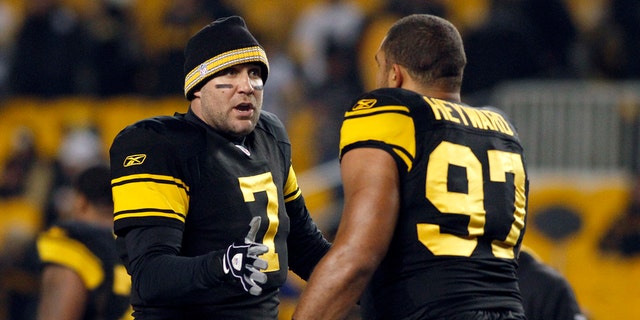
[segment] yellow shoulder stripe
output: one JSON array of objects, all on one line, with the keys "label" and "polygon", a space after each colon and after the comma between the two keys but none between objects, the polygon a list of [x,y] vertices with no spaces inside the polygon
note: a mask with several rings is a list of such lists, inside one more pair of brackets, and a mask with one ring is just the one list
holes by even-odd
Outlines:
[{"label": "yellow shoulder stripe", "polygon": [[61,265],[70,268],[79,275],[88,291],[94,289],[100,285],[104,278],[104,273],[100,260],[82,243],[74,239],[68,237],[62,228],[54,227],[39,236],[37,240],[37,248],[42,261],[46,263],[51,263]]},{"label": "yellow shoulder stripe", "polygon": [[292,166],[290,166],[289,171],[288,177],[286,183],[285,182],[284,194],[285,200],[284,198],[285,203],[297,199],[301,194],[297,181],[297,178]]},{"label": "yellow shoulder stripe", "polygon": [[189,197],[189,187],[179,179],[169,176],[146,174],[139,174],[135,175],[131,175],[112,180],[112,188],[114,203],[115,220],[126,218],[156,216],[173,218],[184,222],[188,211]]},{"label": "yellow shoulder stripe", "polygon": [[400,158],[404,161],[407,166],[408,170],[411,170],[416,151],[415,132],[415,128],[413,120],[409,115],[409,109],[405,106],[392,106],[394,105],[365,109],[353,110],[345,113],[345,118],[341,128],[340,149],[341,153],[346,146],[359,142],[374,141],[379,141],[389,145]]}]

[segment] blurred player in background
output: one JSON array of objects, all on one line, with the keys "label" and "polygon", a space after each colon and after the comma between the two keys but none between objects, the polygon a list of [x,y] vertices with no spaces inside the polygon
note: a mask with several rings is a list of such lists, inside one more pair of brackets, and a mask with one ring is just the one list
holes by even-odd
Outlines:
[{"label": "blurred player in background", "polygon": [[551,267],[543,263],[530,248],[522,247],[518,261],[519,266],[517,272],[525,313],[528,320],[586,320],[587,318],[583,313],[578,303],[573,289],[568,281],[557,271]]},{"label": "blurred player in background", "polygon": [[39,257],[44,265],[41,277],[41,292],[37,315],[38,320],[53,319],[106,319],[126,319],[130,312],[129,296],[131,284],[130,278],[117,255],[115,239],[113,233],[113,203],[110,182],[110,169],[105,166],[93,166],[80,173],[73,184],[74,195],[72,216],[58,222],[39,236],[36,243]]},{"label": "blurred player in background", "polygon": [[375,56],[378,65],[377,82],[379,89],[362,95],[345,113],[341,131],[340,148],[341,169],[344,192],[344,210],[333,246],[314,271],[302,295],[294,316],[296,320],[319,319],[342,319],[358,300],[361,305],[363,319],[487,319],[500,320],[525,318],[516,275],[516,262],[525,228],[528,184],[522,148],[515,129],[502,112],[491,107],[475,108],[461,103],[460,92],[466,58],[460,34],[450,22],[432,15],[411,15],[397,21],[388,32]]},{"label": "blurred player in background", "polygon": [[202,29],[190,39],[185,50],[185,96],[190,102],[189,111],[171,116],[143,120],[124,129],[114,140],[110,152],[115,210],[114,217],[115,231],[123,249],[122,254],[132,278],[132,302],[135,319],[278,319],[279,287],[284,285],[289,268],[305,280],[330,246],[310,217],[296,179],[291,160],[291,145],[283,124],[274,114],[262,110],[263,87],[269,72],[268,61],[264,50],[249,31],[242,17],[232,16],[218,19]]}]

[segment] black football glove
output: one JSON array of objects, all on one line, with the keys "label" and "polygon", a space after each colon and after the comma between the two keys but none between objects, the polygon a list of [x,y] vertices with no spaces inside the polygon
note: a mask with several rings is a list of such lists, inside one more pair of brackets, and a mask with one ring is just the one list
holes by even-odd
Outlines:
[{"label": "black football glove", "polygon": [[244,240],[239,242],[235,242],[228,247],[223,259],[223,270],[225,274],[230,275],[240,280],[244,290],[255,296],[260,295],[262,290],[259,284],[264,284],[267,280],[267,275],[261,271],[267,268],[267,261],[258,257],[268,251],[268,247],[254,241],[259,228],[261,220],[261,217],[254,217],[250,223],[250,229]]}]

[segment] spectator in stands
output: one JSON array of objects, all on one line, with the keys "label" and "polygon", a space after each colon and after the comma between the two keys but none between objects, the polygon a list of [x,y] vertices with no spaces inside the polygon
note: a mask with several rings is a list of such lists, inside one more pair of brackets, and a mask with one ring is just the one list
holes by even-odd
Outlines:
[{"label": "spectator in stands", "polygon": [[186,44],[186,41],[202,27],[212,20],[205,9],[202,0],[172,0],[167,10],[163,13],[156,37],[157,47],[148,53],[149,64],[146,68],[146,75],[150,77],[147,81],[149,85],[149,93],[156,95],[165,95],[172,94],[179,95],[182,93],[183,85],[182,79],[183,75],[182,65],[184,64],[183,50]]},{"label": "spectator in stands", "polygon": [[18,24],[18,18],[17,13],[10,1],[2,0],[0,2],[0,30],[3,30],[0,33],[0,97],[4,96],[8,90],[8,80],[9,58],[12,48],[15,34]]},{"label": "spectator in stands", "polygon": [[287,128],[291,116],[300,111],[300,106],[306,106],[306,95],[304,91],[304,84],[300,83],[299,78],[299,69],[296,67],[295,62],[287,52],[286,47],[282,46],[278,36],[271,34],[265,34],[261,37],[265,51],[269,56],[269,60],[270,68],[279,71],[269,76],[269,86],[265,87],[263,105],[264,110],[277,114]]},{"label": "spectator in stands", "polygon": [[636,58],[640,55],[640,41],[637,41],[640,30],[640,2],[633,0],[612,0],[597,26],[587,33],[587,41],[592,72],[591,77],[602,77],[614,79],[630,79],[640,77],[640,59]]},{"label": "spectator in stands", "polygon": [[613,222],[600,242],[600,249],[605,252],[615,252],[627,257],[637,256],[640,255],[640,176],[636,174],[628,206],[622,214]]},{"label": "spectator in stands", "polygon": [[327,72],[326,79],[315,89],[308,92],[311,102],[314,107],[319,130],[317,142],[319,149],[320,162],[331,161],[337,159],[339,147],[339,136],[342,117],[344,113],[343,106],[349,104],[354,97],[362,93],[364,89],[359,78],[355,57],[342,47],[336,41],[330,41],[327,46],[326,59],[326,63]]},{"label": "spectator in stands", "polygon": [[640,59],[637,58],[640,56],[640,41],[638,41],[638,35],[640,35],[640,1],[634,0],[613,0],[611,3],[612,13],[615,25],[619,26],[622,34],[622,44],[626,53],[624,59],[627,63],[625,72],[622,75],[623,78],[640,78]]},{"label": "spectator in stands", "polygon": [[418,0],[388,0],[386,7],[387,7],[386,11],[389,12],[394,13],[400,16],[405,16],[410,14],[419,13],[426,13],[431,14],[442,17],[447,17],[447,11],[446,2],[442,0],[434,0],[430,1]]},{"label": "spectator in stands", "polygon": [[20,127],[13,133],[12,150],[8,157],[0,174],[0,198],[19,197],[25,197],[39,205],[43,204],[46,192],[41,190],[48,189],[49,174],[48,165],[40,157],[36,150],[35,139],[32,131],[25,127]]},{"label": "spectator in stands", "polygon": [[[465,71],[465,82],[463,86],[463,95],[481,94],[504,81],[534,77],[554,77],[571,75],[571,50],[576,38],[576,29],[566,8],[561,0],[492,0],[489,15],[485,23],[475,29],[469,30],[465,36],[465,45],[469,62]],[[487,101],[477,101],[482,104]]]},{"label": "spectator in stands", "polygon": [[20,95],[57,96],[79,93],[79,86],[82,81],[81,72],[85,64],[84,57],[87,53],[85,39],[76,15],[73,11],[63,5],[61,0],[34,0],[26,2],[26,16],[17,36],[10,69],[10,93]]},{"label": "spectator in stands", "polygon": [[226,3],[229,1],[219,0],[200,0],[204,9],[210,17],[215,19],[228,16],[236,15],[241,14],[233,7]]},{"label": "spectator in stands", "polygon": [[106,162],[106,156],[99,136],[99,132],[93,127],[79,127],[77,128],[71,128],[65,135],[58,151],[58,154],[53,164],[53,179],[52,183],[45,206],[45,226],[49,226],[55,222],[68,219],[72,210],[69,199],[71,195],[73,181],[79,173],[89,167],[97,164]]},{"label": "spectator in stands", "polygon": [[300,13],[293,26],[290,42],[290,50],[301,68],[303,77],[308,87],[314,90],[328,80],[328,47],[333,44],[353,55],[354,62],[356,60],[355,47],[365,16],[361,8],[351,1],[343,0],[324,0],[316,2]]},{"label": "spectator in stands", "polygon": [[135,93],[137,88],[136,79],[139,75],[143,58],[141,48],[140,34],[130,11],[132,7],[130,1],[100,0],[94,3],[91,11],[82,19],[87,33],[89,45],[88,60],[91,75],[95,80],[88,84],[87,91],[99,96],[106,96]]},{"label": "spectator in stands", "polygon": [[535,51],[536,56],[533,62],[539,69],[537,75],[543,77],[564,78],[576,76],[575,67],[574,47],[578,36],[578,31],[570,13],[564,0],[519,0],[521,3],[521,11],[525,20],[519,22],[520,25],[524,24],[532,26],[531,33],[531,39],[532,43],[536,44]]}]

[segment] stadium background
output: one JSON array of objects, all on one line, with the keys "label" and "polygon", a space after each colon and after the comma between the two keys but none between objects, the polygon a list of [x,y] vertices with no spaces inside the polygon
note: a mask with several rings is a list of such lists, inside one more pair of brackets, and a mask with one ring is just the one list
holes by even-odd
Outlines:
[{"label": "stadium background", "polygon": [[[530,167],[529,226],[524,242],[544,260],[565,275],[574,288],[578,299],[591,319],[640,319],[640,254],[622,254],[614,250],[601,250],[600,243],[610,227],[620,219],[636,196],[632,193],[640,167],[640,75],[615,73],[611,65],[617,56],[610,42],[598,42],[592,38],[603,26],[612,23],[606,17],[614,1],[562,0],[577,31],[573,46],[583,49],[574,55],[573,72],[545,72],[524,76],[515,75],[507,76],[482,89],[464,92],[463,100],[495,105],[506,110],[520,128]],[[186,111],[188,104],[178,90],[157,92],[142,85],[142,93],[128,92],[113,94],[96,93],[86,89],[70,94],[16,94],[5,88],[0,93],[0,167],[4,168],[16,150],[21,137],[31,137],[40,163],[48,163],[63,157],[63,147],[73,129],[93,128],[99,139],[93,144],[104,157],[115,134],[127,124],[146,117]],[[294,71],[294,81],[283,85],[285,93],[270,91],[270,84],[277,81],[281,64],[273,63],[265,93],[282,96],[283,105],[264,105],[282,117],[289,130],[294,150],[294,163],[312,214],[324,230],[330,231],[335,225],[340,207],[338,164],[320,140],[332,141],[325,133],[334,129],[335,123],[322,118],[332,114],[323,103],[321,96],[331,94],[320,86],[298,87],[299,71]],[[324,1],[238,0],[219,3],[245,17],[250,28],[265,45],[272,61],[284,57],[294,64],[302,64],[308,53],[293,37],[299,17]],[[33,290],[33,282],[11,268],[11,257],[16,252],[15,244],[31,237],[46,225],[44,190],[0,197],[0,240],[2,273],[0,299],[0,319],[10,319],[7,313],[7,291]],[[162,21],[168,10],[176,9],[169,0],[112,1],[127,9],[136,28],[142,51],[146,54],[161,52],[170,47],[182,48],[187,39]],[[359,31],[354,60],[362,90],[372,88],[372,71],[373,54],[385,30],[399,14],[391,7],[414,1],[354,0],[368,24]],[[445,9],[446,16],[459,26],[464,38],[485,22],[492,10],[489,0],[451,0],[447,1],[415,1],[429,4],[422,7]],[[26,17],[29,1],[7,0],[0,2],[10,8],[14,15],[14,29],[0,30],[5,47],[12,47],[22,19]],[[95,18],[99,1],[81,0],[65,0],[60,2],[77,15],[79,20]],[[305,285],[293,276],[283,303],[282,318],[286,318],[295,302],[295,290]],[[593,43],[604,58],[590,60],[583,57]],[[67,157],[81,157],[84,153],[72,148]],[[1,56],[5,63],[11,63],[7,56]],[[46,180],[46,171],[39,180]]]}]

